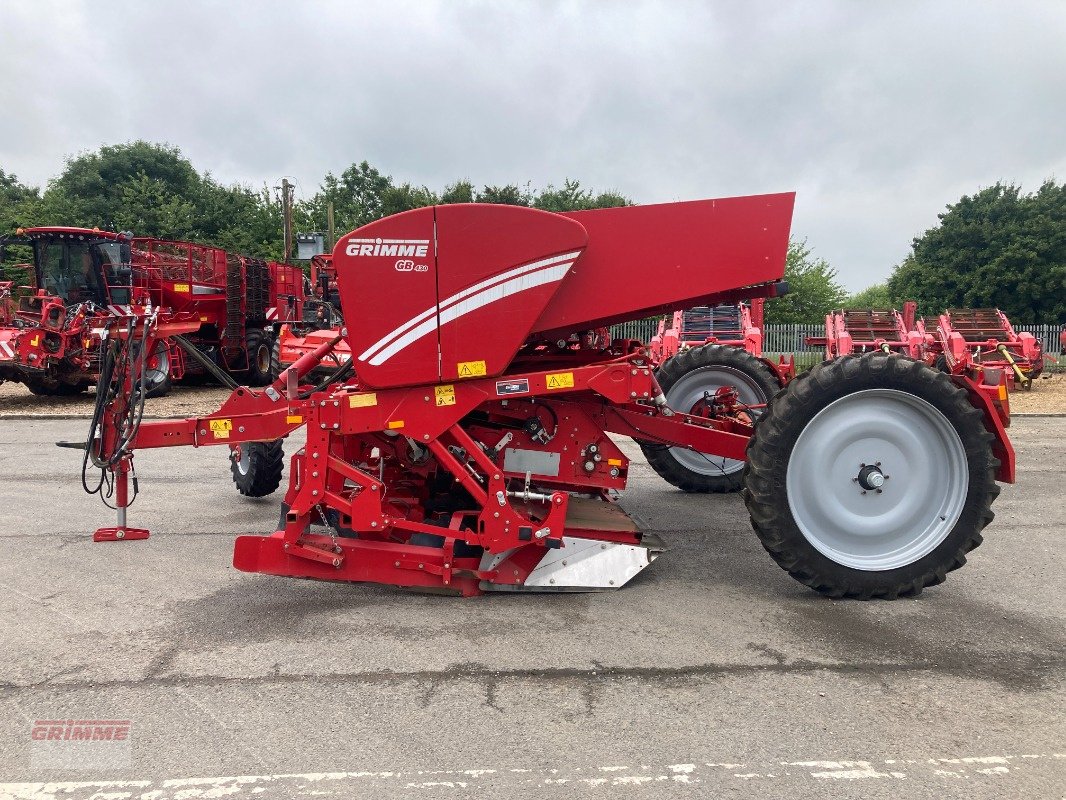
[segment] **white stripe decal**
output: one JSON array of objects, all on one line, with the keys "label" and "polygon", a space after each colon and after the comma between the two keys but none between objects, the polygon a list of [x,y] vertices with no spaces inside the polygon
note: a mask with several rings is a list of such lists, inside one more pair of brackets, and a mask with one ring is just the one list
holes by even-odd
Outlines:
[{"label": "white stripe decal", "polygon": [[[568,268],[582,251],[573,252],[555,256],[520,266],[477,283],[451,296],[439,304],[441,311],[456,302],[506,280],[546,267],[555,265],[563,261],[571,260]],[[426,310],[392,331],[370,347],[359,356],[359,361],[365,361],[395,339],[416,326],[423,328],[420,323],[435,315],[438,310],[436,305]]]},{"label": "white stripe decal", "polygon": [[4,355],[10,358],[14,358],[14,351],[7,342],[0,341],[0,350],[2,350]]},{"label": "white stripe decal", "polygon": [[[539,286],[561,280],[572,265],[572,261],[517,277],[505,282],[491,287],[450,306],[440,314],[440,325],[442,326],[464,315],[496,301]],[[382,364],[392,356],[413,342],[435,329],[436,321],[430,318],[414,329],[402,336],[372,358],[369,363],[375,366]]]}]

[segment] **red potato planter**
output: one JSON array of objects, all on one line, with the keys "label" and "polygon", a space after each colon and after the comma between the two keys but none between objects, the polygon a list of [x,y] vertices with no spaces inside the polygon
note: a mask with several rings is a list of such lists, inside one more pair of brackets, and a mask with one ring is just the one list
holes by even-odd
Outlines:
[{"label": "red potato planter", "polygon": [[[740,476],[756,533],[773,557],[798,580],[829,596],[866,598],[911,595],[942,580],[980,540],[999,481],[1014,481],[1014,456],[988,386],[936,372],[920,362],[879,352],[823,364],[786,385],[759,416],[743,401],[741,380],[694,392],[675,407],[668,394],[721,355],[718,345],[701,345],[655,366],[641,342],[609,339],[608,325],[681,309],[775,295],[781,287],[794,195],[780,194],[558,214],[505,206],[459,205],[420,209],[380,220],[341,238],[332,256],[347,326],[304,355],[264,389],[238,388],[216,413],[195,419],[139,422],[136,380],[141,364],[126,340],[167,336],[165,324],[117,337],[108,353],[109,401],[99,409],[90,438],[90,460],[118,483],[119,524],[96,532],[99,541],[144,534],[126,526],[127,476],[134,450],[183,445],[267,446],[304,428],[306,440],[293,448],[281,517],[275,532],[237,536],[232,563],[242,571],[335,581],[365,581],[472,595],[490,591],[583,591],[619,588],[642,571],[663,551],[612,499],[626,484],[631,463],[609,433],[701,458],[747,462]],[[714,491],[682,462],[668,469],[648,458],[665,479],[687,491]],[[343,342],[352,358],[313,386],[309,377]]]}]

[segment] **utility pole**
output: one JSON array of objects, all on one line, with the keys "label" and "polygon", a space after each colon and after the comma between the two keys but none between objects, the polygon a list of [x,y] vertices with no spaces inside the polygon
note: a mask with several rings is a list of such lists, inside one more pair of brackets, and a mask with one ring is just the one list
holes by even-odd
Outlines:
[{"label": "utility pole", "polygon": [[284,262],[289,263],[291,254],[293,237],[292,224],[292,205],[294,188],[285,177],[282,182],[283,239]]},{"label": "utility pole", "polygon": [[329,201],[327,207],[327,227],[328,231],[327,238],[327,252],[332,252],[335,245],[334,207],[333,202]]}]

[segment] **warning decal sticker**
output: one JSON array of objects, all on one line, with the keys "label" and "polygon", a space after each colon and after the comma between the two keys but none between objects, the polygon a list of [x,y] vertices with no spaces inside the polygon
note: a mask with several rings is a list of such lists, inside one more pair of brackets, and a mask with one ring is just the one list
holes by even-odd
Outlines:
[{"label": "warning decal sticker", "polygon": [[231,419],[217,419],[213,420],[209,420],[209,427],[212,432],[215,439],[228,439],[233,426]]},{"label": "warning decal sticker", "polygon": [[547,389],[552,390],[570,388],[574,388],[574,379],[572,371],[571,372],[555,373],[546,375],[546,385]]},{"label": "warning decal sticker", "polygon": [[479,361],[461,362],[457,363],[457,373],[460,378],[468,378],[484,376],[487,374],[486,363],[483,359]]},{"label": "warning decal sticker", "polygon": [[435,403],[437,407],[456,405],[455,391],[454,385],[441,385],[435,387]]},{"label": "warning decal sticker", "polygon": [[349,399],[350,408],[369,407],[377,405],[377,400],[376,393],[362,393],[351,395]]}]

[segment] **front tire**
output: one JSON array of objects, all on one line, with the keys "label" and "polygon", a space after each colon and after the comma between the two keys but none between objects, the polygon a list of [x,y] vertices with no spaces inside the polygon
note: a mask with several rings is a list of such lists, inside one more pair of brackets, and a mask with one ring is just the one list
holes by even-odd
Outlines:
[{"label": "front tire", "polygon": [[[708,391],[712,396],[721,387],[732,386],[737,389],[739,402],[751,406],[763,406],[781,389],[777,378],[765,363],[740,348],[717,345],[706,345],[687,350],[667,360],[655,374],[671,408],[682,413],[696,413]],[[639,442],[642,450],[650,465],[663,479],[686,492],[701,493],[720,493],[737,491],[741,488],[744,462],[709,454],[703,454],[686,448]],[[749,413],[752,418],[759,416],[763,409],[752,409]]]},{"label": "front tire", "polygon": [[991,452],[992,435],[985,430],[982,414],[968,402],[968,393],[944,374],[903,356],[874,353],[822,363],[790,383],[774,400],[749,442],[744,480],[745,500],[755,531],[768,553],[795,579],[827,596],[864,599],[915,596],[965,563],[967,553],[981,544],[983,528],[994,518],[990,506],[1000,490],[994,479],[998,461]]},{"label": "front tire", "polygon": [[230,463],[232,479],[241,495],[248,497],[264,497],[276,491],[281,482],[284,460],[283,443],[281,438],[270,442],[250,442],[232,447],[230,454]]}]

